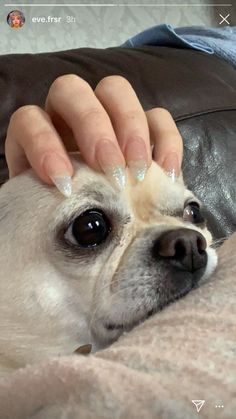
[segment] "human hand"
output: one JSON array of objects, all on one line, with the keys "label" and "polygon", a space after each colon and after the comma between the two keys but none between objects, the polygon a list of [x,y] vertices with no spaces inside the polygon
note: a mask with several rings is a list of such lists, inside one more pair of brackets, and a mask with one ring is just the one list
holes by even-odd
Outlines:
[{"label": "human hand", "polygon": [[137,181],[142,181],[152,160],[151,144],[154,144],[153,159],[169,173],[173,179],[180,174],[183,151],[182,139],[169,112],[162,108],[155,108],[145,113],[130,83],[124,78],[120,76],[108,76],[100,81],[94,91],[86,81],[76,75],[70,74],[58,77],[52,84],[47,96],[44,110],[34,105],[23,106],[16,110],[11,117],[7,133],[5,149],[10,178],[15,176],[32,166],[40,178],[48,184],[54,183],[63,194],[67,196],[71,195],[71,178],[73,174],[73,168],[67,151],[75,151],[79,149],[86,163],[95,170],[102,171],[110,177],[122,188],[125,184],[125,170],[126,163]]}]

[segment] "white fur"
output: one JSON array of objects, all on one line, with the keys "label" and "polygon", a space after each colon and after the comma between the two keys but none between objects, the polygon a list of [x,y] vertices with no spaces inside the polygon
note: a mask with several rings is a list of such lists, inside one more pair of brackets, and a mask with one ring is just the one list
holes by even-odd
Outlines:
[{"label": "white fur", "polygon": [[[145,250],[153,235],[168,228],[184,227],[195,229],[203,234],[207,241],[208,264],[202,280],[206,279],[213,271],[217,261],[215,251],[210,248],[211,236],[207,229],[203,230],[178,218],[163,213],[168,213],[176,207],[182,207],[187,196],[194,196],[185,187],[181,177],[175,183],[153,162],[143,183],[135,184],[127,173],[127,185],[124,191],[120,193],[103,174],[94,172],[82,163],[77,156],[73,161],[76,171],[73,181],[73,195],[69,198],[64,198],[55,188],[42,184],[31,170],[7,182],[0,190],[0,247],[0,369],[4,370],[17,368],[50,356],[71,354],[81,345],[92,343],[93,352],[102,347],[96,336],[108,344],[119,337],[120,332],[105,330],[102,324],[103,319],[122,321],[132,321],[136,309],[140,304],[139,317],[143,316],[145,307],[151,306],[151,298],[147,296],[143,302],[129,299],[128,304],[123,289],[112,295],[110,285],[126,281],[129,293],[134,285],[139,288],[139,268],[131,272],[125,272],[126,262],[130,262],[129,254],[135,241]],[[86,191],[89,187],[104,194],[103,210],[114,214],[114,235],[111,243],[96,258],[91,250],[80,260],[80,249],[77,256],[68,256],[67,250],[60,248],[55,231],[68,219],[71,214],[80,213],[82,209],[99,206]],[[147,272],[141,278],[149,281],[148,290],[153,279],[151,273]],[[122,274],[117,275],[117,271],[122,267]],[[120,222],[116,221],[116,214],[119,214]],[[143,291],[148,291],[143,284]],[[136,250],[132,253],[134,260]]]}]

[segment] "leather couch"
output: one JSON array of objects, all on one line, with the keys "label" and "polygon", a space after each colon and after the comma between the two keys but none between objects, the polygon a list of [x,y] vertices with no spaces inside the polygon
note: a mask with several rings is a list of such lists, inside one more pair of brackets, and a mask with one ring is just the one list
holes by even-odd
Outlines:
[{"label": "leather couch", "polygon": [[73,73],[82,77],[94,88],[100,79],[108,75],[119,74],[127,78],[135,90],[145,110],[158,106],[168,109],[174,117],[184,141],[184,154],[183,171],[186,184],[204,203],[208,224],[215,238],[221,238],[232,234],[236,229],[236,71],[230,64],[214,56],[192,50],[150,46],[137,48],[121,48],[95,49],[85,48],[51,53],[2,55],[0,61],[0,184],[7,180],[8,174],[4,153],[4,143],[10,116],[17,108],[26,104],[35,104],[43,106],[49,87],[55,78],[64,74]]}]

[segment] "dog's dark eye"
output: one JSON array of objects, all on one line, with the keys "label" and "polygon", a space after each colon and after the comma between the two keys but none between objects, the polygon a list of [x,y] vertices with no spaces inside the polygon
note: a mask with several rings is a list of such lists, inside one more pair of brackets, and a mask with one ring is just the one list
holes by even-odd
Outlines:
[{"label": "dog's dark eye", "polygon": [[75,218],[73,222],[65,234],[65,238],[73,243],[78,245],[82,247],[94,247],[100,244],[105,241],[111,229],[111,227],[108,219],[103,212],[99,210],[93,209],[86,211],[76,218]]},{"label": "dog's dark eye", "polygon": [[200,224],[205,222],[204,217],[202,216],[200,207],[198,203],[196,202],[189,202],[185,207],[183,213],[183,219],[194,224]]}]

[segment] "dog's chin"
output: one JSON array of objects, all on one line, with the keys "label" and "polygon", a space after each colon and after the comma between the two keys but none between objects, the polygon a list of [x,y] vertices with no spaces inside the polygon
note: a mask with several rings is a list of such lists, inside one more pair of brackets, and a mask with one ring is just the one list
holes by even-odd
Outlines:
[{"label": "dog's chin", "polygon": [[133,321],[126,322],[122,324],[114,323],[107,323],[104,325],[107,330],[112,330],[119,329],[127,332],[132,330],[133,328],[142,323],[150,317],[159,312],[172,303],[183,297],[189,293],[191,289],[196,288],[196,286],[194,286],[179,293],[178,294],[171,297],[161,304],[157,305],[147,312],[142,318],[133,320]]},{"label": "dog's chin", "polygon": [[142,323],[157,313],[161,311],[165,308],[170,304],[178,300],[188,294],[192,289],[197,288],[197,285],[191,284],[187,284],[185,288],[180,291],[168,296],[169,297],[162,298],[162,302],[154,302],[152,308],[148,310],[140,317],[134,314],[126,317],[126,321],[122,323],[113,321],[106,318],[106,321],[101,321],[96,326],[96,334],[97,350],[109,346],[113,343],[123,334],[129,332]]}]

